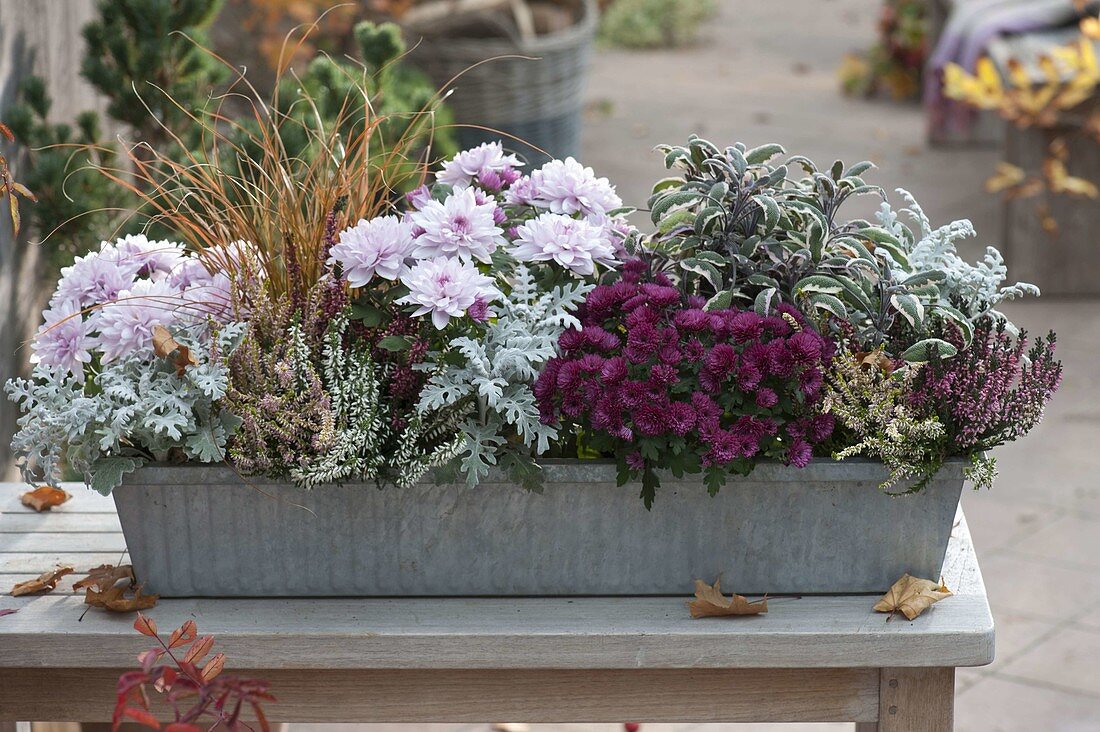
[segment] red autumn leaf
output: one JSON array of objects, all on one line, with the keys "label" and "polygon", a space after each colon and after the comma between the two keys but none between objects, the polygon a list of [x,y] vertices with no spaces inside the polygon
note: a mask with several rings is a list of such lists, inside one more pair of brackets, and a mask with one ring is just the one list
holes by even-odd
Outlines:
[{"label": "red autumn leaf", "polygon": [[183,658],[183,662],[188,663],[196,664],[209,653],[214,643],[214,637],[208,635],[200,638],[193,643]]},{"label": "red autumn leaf", "polygon": [[183,625],[172,633],[168,645],[169,649],[173,649],[183,645],[192,641],[196,638],[197,632],[197,628],[196,623],[192,620],[187,620]]},{"label": "red autumn leaf", "polygon": [[134,628],[141,634],[154,638],[158,636],[158,629],[154,620],[138,612],[138,616],[133,625]]},{"label": "red autumn leaf", "polygon": [[158,720],[150,713],[144,710],[132,707],[128,707],[123,710],[123,716],[131,719],[139,723],[154,729],[160,729],[161,726]]},{"label": "red autumn leaf", "polygon": [[208,682],[217,677],[223,671],[226,659],[224,653],[218,653],[209,660],[204,666],[202,670],[202,680]]},{"label": "red autumn leaf", "polygon": [[18,609],[10,608],[0,609],[0,616],[10,615],[18,612]]},{"label": "red autumn leaf", "polygon": [[164,727],[163,732],[203,732],[202,728],[192,725],[178,722],[176,723],[172,723]]}]

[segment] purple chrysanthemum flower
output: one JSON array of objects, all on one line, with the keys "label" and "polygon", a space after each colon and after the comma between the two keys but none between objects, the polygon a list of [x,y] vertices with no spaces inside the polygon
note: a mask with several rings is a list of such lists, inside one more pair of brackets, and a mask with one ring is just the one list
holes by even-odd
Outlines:
[{"label": "purple chrysanthemum flower", "polygon": [[766,387],[761,387],[757,392],[755,396],[755,402],[758,407],[766,409],[773,407],[778,403],[778,396],[773,389]]},{"label": "purple chrysanthemum flower", "polygon": [[606,178],[597,178],[591,167],[584,167],[571,156],[563,160],[552,160],[531,174],[530,183],[533,189],[534,205],[548,209],[554,213],[567,214],[583,213],[587,216],[601,216],[622,206],[622,201]]},{"label": "purple chrysanthemum flower", "polygon": [[456,154],[452,159],[444,163],[436,178],[438,182],[458,187],[467,186],[476,178],[488,173],[499,173],[520,167],[524,164],[513,154],[505,154],[501,142],[488,142]]},{"label": "purple chrysanthemum flower", "polygon": [[350,286],[356,288],[364,287],[376,276],[391,281],[397,280],[406,267],[406,262],[413,249],[412,226],[396,216],[386,215],[369,220],[360,220],[355,226],[341,232],[338,243],[332,247],[328,261],[329,265],[339,264]]},{"label": "purple chrysanthemum flower", "polygon": [[419,210],[429,202],[433,200],[431,192],[427,185],[422,185],[404,195],[409,205],[414,209]]},{"label": "purple chrysanthemum flower", "polygon": [[185,306],[180,291],[165,280],[157,282],[141,280],[133,285],[131,289],[120,292],[116,300],[101,306],[95,316],[95,325],[100,334],[93,340],[103,353],[102,360],[106,362],[136,353],[151,351],[153,330],[156,325],[168,327],[176,321],[181,307]]},{"label": "purple chrysanthemum flower", "polygon": [[536,198],[536,192],[530,176],[521,176],[516,179],[504,193],[504,200],[506,204],[514,206],[534,205]]},{"label": "purple chrysanthemum flower", "polygon": [[502,229],[498,226],[494,217],[497,206],[494,202],[478,203],[474,191],[468,188],[453,193],[442,203],[433,200],[425,204],[423,208],[410,214],[409,221],[418,230],[412,255],[420,259],[440,257],[457,257],[465,261],[478,260],[488,264],[491,260],[490,254],[504,241]]},{"label": "purple chrysanthemum flower", "polygon": [[552,261],[576,274],[587,276],[594,274],[596,264],[610,267],[617,264],[613,249],[604,229],[585,221],[554,213],[546,213],[518,227],[516,239],[510,252],[518,261],[531,262]]},{"label": "purple chrysanthemum flower", "polygon": [[443,329],[452,317],[461,317],[479,301],[486,304],[502,296],[491,278],[484,275],[471,263],[444,257],[419,262],[402,275],[401,280],[409,289],[409,294],[399,299],[397,303],[417,306],[412,314],[417,317],[430,313],[436,329]]},{"label": "purple chrysanthemum flower", "polygon": [[71,301],[59,304],[44,312],[44,324],[40,327],[32,345],[33,354],[30,358],[31,362],[66,369],[76,377],[83,384],[84,378],[83,364],[91,362],[91,355],[89,351],[91,326],[89,322],[83,318],[80,307]]},{"label": "purple chrysanthemum flower", "polygon": [[792,335],[787,341],[790,354],[794,361],[800,365],[812,365],[821,360],[823,353],[823,340],[819,335],[811,331],[803,330]]}]

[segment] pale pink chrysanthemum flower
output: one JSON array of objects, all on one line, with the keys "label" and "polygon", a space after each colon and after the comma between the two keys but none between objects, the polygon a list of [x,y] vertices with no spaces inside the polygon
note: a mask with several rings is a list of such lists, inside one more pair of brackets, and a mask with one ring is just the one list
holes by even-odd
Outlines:
[{"label": "pale pink chrysanthemum flower", "polygon": [[79,382],[84,383],[84,364],[91,362],[90,345],[91,324],[83,316],[79,306],[70,301],[58,304],[43,313],[44,321],[31,345],[33,352],[30,362],[66,369],[76,377]]},{"label": "pale pink chrysanthemum flower", "polygon": [[482,274],[472,263],[453,258],[439,257],[415,263],[400,279],[409,288],[409,294],[399,299],[397,303],[417,306],[412,316],[419,317],[430,313],[434,327],[442,330],[452,318],[462,317],[472,308],[481,320],[489,316],[486,304],[503,296],[495,286],[493,279]]},{"label": "pale pink chrysanthemum flower", "polygon": [[340,233],[338,243],[330,249],[329,265],[339,264],[351,287],[360,288],[365,286],[376,276],[391,281],[397,280],[404,269],[413,249],[412,224],[394,215],[385,215],[369,220],[361,220],[354,226]]},{"label": "pale pink chrysanthemum flower", "polygon": [[112,246],[105,242],[103,248],[111,246],[117,261],[122,266],[135,268],[135,274],[157,280],[168,276],[174,269],[185,261],[187,255],[184,247],[180,244],[164,240],[149,240],[145,235],[135,234],[118,239]]},{"label": "pale pink chrysanthemum flower", "polygon": [[513,184],[504,191],[504,199],[506,204],[511,205],[534,205],[537,198],[535,190],[530,176],[522,176],[516,180]]},{"label": "pale pink chrysanthemum flower", "polygon": [[592,168],[583,166],[571,156],[563,160],[552,160],[530,175],[530,184],[533,189],[535,206],[547,208],[554,213],[569,214],[582,213],[587,216],[599,216],[622,206],[622,201],[607,178],[597,178]]},{"label": "pale pink chrysanthemum flower", "polygon": [[100,251],[77,257],[72,265],[62,268],[57,287],[50,301],[51,307],[66,303],[72,303],[83,308],[114,300],[120,292],[127,289],[133,285],[138,269],[130,264],[119,264],[118,254],[111,245],[105,243]]},{"label": "pale pink chrysanthemum flower", "polygon": [[444,164],[435,177],[438,182],[457,187],[467,186],[482,173],[498,173],[511,170],[522,166],[522,162],[513,154],[505,154],[501,142],[487,142],[473,148],[460,152]]},{"label": "pale pink chrysanthemum flower", "polygon": [[176,321],[180,312],[186,305],[179,290],[166,281],[138,280],[131,289],[120,292],[115,301],[102,305],[96,313],[95,324],[99,332],[94,341],[103,352],[102,361],[108,362],[124,356],[151,350],[153,330],[156,325],[168,327]]},{"label": "pale pink chrysanthemum flower", "polygon": [[479,204],[474,192],[468,187],[450,194],[444,202],[430,201],[419,210],[410,213],[408,218],[416,234],[413,256],[422,259],[441,257],[457,257],[466,261],[474,259],[487,263],[491,262],[491,255],[498,245],[504,243],[503,232],[495,221],[496,203],[489,201]]},{"label": "pale pink chrysanthemum flower", "polygon": [[596,264],[612,267],[617,263],[614,248],[605,228],[583,219],[575,219],[563,214],[545,213],[517,227],[517,238],[509,252],[517,259],[526,262],[554,262],[578,275],[587,276],[594,274]]}]

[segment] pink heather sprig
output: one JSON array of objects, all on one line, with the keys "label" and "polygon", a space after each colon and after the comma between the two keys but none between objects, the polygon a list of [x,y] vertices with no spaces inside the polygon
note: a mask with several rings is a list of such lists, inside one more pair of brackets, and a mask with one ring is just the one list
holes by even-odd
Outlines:
[{"label": "pink heather sprig", "polygon": [[1063,364],[1055,359],[1056,336],[1052,332],[1029,348],[1025,331],[1014,337],[1008,333],[1006,320],[986,316],[975,325],[972,343],[966,348],[958,328],[952,328],[944,337],[960,350],[956,356],[946,359],[934,358],[915,375],[910,400],[911,406],[938,415],[948,431],[955,449],[964,454],[987,450],[1023,436],[1041,421],[1046,405],[1061,384]]},{"label": "pink heather sprig", "polygon": [[685,298],[661,276],[640,282],[644,265],[627,263],[622,281],[594,288],[578,315],[583,327],[566,331],[559,339],[560,356],[549,361],[534,389],[543,422],[578,426],[597,451],[615,454],[631,476],[651,480],[654,467],[679,466],[684,473],[707,469],[719,477],[727,471],[747,472],[761,458],[774,457],[800,467],[809,463],[814,447],[832,434],[833,418],[814,410],[822,395],[823,376],[836,346],[811,329],[799,311],[784,304],[770,317],[731,308],[705,311],[699,298]]}]

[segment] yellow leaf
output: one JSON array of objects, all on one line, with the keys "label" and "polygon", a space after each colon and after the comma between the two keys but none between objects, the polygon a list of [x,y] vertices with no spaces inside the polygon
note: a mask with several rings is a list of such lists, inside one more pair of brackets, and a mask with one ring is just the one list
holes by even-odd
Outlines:
[{"label": "yellow leaf", "polygon": [[878,612],[893,614],[899,612],[909,620],[913,620],[933,604],[953,594],[943,584],[924,579],[917,578],[905,573],[876,604],[873,609]]},{"label": "yellow leaf", "polygon": [[1016,187],[1023,183],[1026,178],[1026,173],[1022,168],[1005,162],[1001,162],[997,164],[996,172],[986,181],[985,186],[986,190],[991,193],[995,193]]},{"label": "yellow leaf", "polygon": [[697,579],[695,583],[695,599],[687,602],[692,618],[746,615],[755,615],[767,612],[767,598],[754,602],[749,602],[744,596],[734,594],[731,599],[725,597],[720,588],[720,579],[716,579],[713,586]]},{"label": "yellow leaf", "polygon": [[1100,190],[1095,184],[1088,180],[1070,175],[1063,160],[1053,157],[1048,157],[1043,164],[1043,169],[1049,187],[1052,192],[1058,194],[1063,193],[1096,199],[1100,194]]}]

